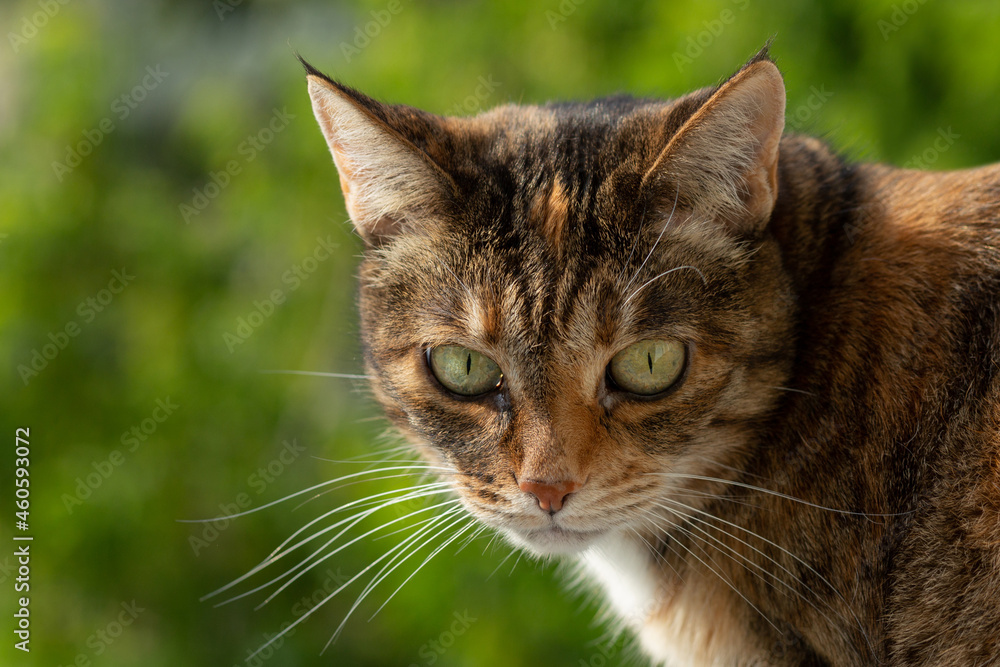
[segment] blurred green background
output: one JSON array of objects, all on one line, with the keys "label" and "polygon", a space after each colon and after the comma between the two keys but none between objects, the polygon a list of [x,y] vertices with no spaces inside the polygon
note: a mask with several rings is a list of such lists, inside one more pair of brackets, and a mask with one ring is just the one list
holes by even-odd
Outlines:
[{"label": "blurred green background", "polygon": [[[774,35],[773,51],[787,79],[789,127],[823,135],[853,158],[937,168],[956,168],[1000,160],[1000,6],[994,2],[724,0],[694,3],[551,0],[496,3],[404,0],[338,3],[222,0],[196,2],[32,0],[2,4],[0,60],[0,353],[9,363],[0,378],[0,430],[10,445],[0,459],[0,609],[3,665],[598,665],[636,662],[622,643],[608,645],[593,602],[564,590],[555,567],[511,558],[492,576],[510,550],[482,537],[458,554],[454,543],[423,568],[371,622],[368,618],[424,558],[409,560],[363,603],[335,644],[319,655],[363,587],[353,584],[256,660],[244,660],[280,627],[302,616],[302,602],[361,570],[406,535],[361,540],[301,578],[257,611],[263,592],[218,608],[198,598],[248,571],[299,526],[338,505],[411,483],[397,478],[344,487],[297,507],[304,496],[214,527],[176,521],[217,516],[237,507],[255,507],[366,466],[327,460],[366,456],[392,442],[362,384],[348,379],[260,374],[269,368],[359,373],[354,273],[360,246],[346,219],[333,164],[309,108],[296,50],[316,66],[382,100],[410,103],[440,113],[469,113],[501,103],[577,99],[618,92],[669,97],[720,80]],[[14,651],[14,431],[31,428],[31,654]],[[401,515],[391,511],[358,525],[352,536]]]}]

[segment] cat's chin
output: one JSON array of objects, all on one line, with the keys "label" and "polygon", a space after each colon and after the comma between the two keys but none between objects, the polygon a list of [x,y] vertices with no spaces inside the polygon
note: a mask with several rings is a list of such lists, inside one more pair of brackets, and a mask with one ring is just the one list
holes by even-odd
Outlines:
[{"label": "cat's chin", "polygon": [[505,531],[508,539],[516,546],[539,556],[550,556],[578,554],[594,544],[604,533],[600,531],[575,531],[554,526],[549,528],[527,531],[521,531],[509,530]]}]

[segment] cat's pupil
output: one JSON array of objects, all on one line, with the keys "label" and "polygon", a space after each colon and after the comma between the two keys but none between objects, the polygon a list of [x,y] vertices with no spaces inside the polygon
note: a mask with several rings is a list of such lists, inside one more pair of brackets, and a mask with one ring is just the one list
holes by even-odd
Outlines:
[{"label": "cat's pupil", "polygon": [[652,375],[653,369],[653,361],[651,355],[651,353],[647,352],[647,358],[650,372]]},{"label": "cat's pupil", "polygon": [[471,372],[471,366],[472,364],[471,353],[467,355],[467,362],[466,367],[467,365],[466,371],[468,376]]}]

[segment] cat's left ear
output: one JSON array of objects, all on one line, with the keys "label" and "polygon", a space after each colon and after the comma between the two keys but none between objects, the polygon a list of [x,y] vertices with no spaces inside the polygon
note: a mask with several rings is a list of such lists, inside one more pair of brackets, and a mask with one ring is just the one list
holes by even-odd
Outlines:
[{"label": "cat's left ear", "polygon": [[785,91],[781,74],[765,49],[719,87],[709,98],[678,130],[644,178],[644,184],[656,189],[669,189],[660,200],[679,201],[698,218],[723,219],[735,232],[752,234],[763,228],[773,211],[778,193],[777,167],[780,141],[784,127]]},{"label": "cat's left ear", "polygon": [[415,110],[384,105],[326,77],[303,62],[307,69],[308,87],[313,109],[337,167],[347,210],[359,233],[370,245],[377,246],[438,216],[446,213],[457,189],[453,180],[427,153],[416,146],[404,133],[426,130],[421,124],[431,122]]}]

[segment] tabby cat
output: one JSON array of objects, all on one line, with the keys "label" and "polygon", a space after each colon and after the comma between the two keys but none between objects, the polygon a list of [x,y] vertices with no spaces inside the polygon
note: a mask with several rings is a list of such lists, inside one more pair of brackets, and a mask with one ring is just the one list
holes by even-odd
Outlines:
[{"label": "tabby cat", "polygon": [[533,555],[573,558],[605,592],[610,606],[656,665],[997,665],[1000,658],[1000,166],[938,174],[847,162],[817,139],[784,134],[785,96],[782,76],[765,48],[725,82],[667,102],[617,97],[576,104],[505,105],[469,118],[442,117],[410,107],[382,104],[305,65],[313,109],[335,161],[348,212],[367,248],[360,269],[360,311],[365,363],[373,391],[388,417],[459,497],[464,510]]}]

